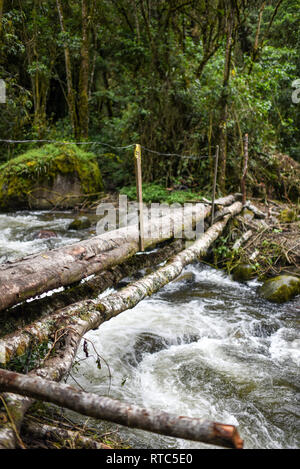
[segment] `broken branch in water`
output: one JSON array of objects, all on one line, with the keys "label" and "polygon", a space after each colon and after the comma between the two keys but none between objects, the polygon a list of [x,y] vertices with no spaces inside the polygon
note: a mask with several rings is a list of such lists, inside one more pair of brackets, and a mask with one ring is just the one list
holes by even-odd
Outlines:
[{"label": "broken branch in water", "polygon": [[163,411],[150,410],[134,405],[130,405],[111,398],[98,396],[98,395],[77,390],[65,384],[48,381],[36,376],[23,375],[5,370],[0,370],[0,391],[17,393],[26,396],[55,404],[87,416],[112,422],[132,428],[136,428],[173,437],[182,438],[240,450],[243,446],[243,442],[238,433],[236,427],[206,420],[181,416],[176,416]]}]

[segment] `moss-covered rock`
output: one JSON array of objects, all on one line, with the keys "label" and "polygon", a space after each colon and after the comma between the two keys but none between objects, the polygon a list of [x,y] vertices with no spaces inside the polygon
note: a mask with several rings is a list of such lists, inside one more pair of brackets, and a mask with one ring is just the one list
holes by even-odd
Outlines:
[{"label": "moss-covered rock", "polygon": [[289,275],[280,275],[264,282],[264,284],[260,287],[259,292],[262,297],[272,302],[281,303],[288,301],[300,293],[300,278]]},{"label": "moss-covered rock", "polygon": [[243,218],[247,221],[251,221],[254,217],[255,216],[253,212],[250,210],[246,208],[244,208],[241,215],[242,215]]},{"label": "moss-covered rock", "polygon": [[252,265],[248,264],[239,264],[233,269],[232,274],[233,280],[238,281],[245,281],[249,280],[254,277],[255,273],[255,269]]},{"label": "moss-covered rock", "polygon": [[69,230],[77,230],[86,229],[90,227],[91,225],[91,221],[86,217],[79,217],[72,221],[68,227]]},{"label": "moss-covered rock", "polygon": [[0,210],[25,209],[29,208],[46,209],[54,206],[58,208],[70,208],[82,201],[84,195],[97,193],[103,190],[103,185],[100,171],[95,156],[91,153],[85,152],[74,145],[70,146],[64,145],[55,145],[51,144],[25,153],[11,160],[0,167]]}]

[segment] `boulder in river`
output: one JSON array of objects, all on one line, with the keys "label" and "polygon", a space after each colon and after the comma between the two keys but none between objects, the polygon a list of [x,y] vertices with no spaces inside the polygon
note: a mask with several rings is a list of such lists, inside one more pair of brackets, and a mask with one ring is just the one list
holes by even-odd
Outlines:
[{"label": "boulder in river", "polygon": [[294,276],[288,275],[282,275],[266,280],[259,290],[260,295],[264,298],[272,302],[281,303],[285,302],[290,300],[298,294],[300,294],[300,278]]},{"label": "boulder in river", "polygon": [[245,281],[249,280],[254,277],[255,269],[253,265],[247,264],[242,263],[238,265],[233,269],[232,274],[233,280],[238,281]]},{"label": "boulder in river", "polygon": [[91,225],[91,221],[86,217],[79,217],[72,221],[68,227],[69,230],[80,230],[89,228]]},{"label": "boulder in river", "polygon": [[171,338],[167,338],[150,332],[142,332],[136,336],[136,339],[132,351],[128,353],[123,356],[123,360],[128,363],[132,366],[136,366],[143,360],[143,356],[147,353],[149,354],[153,354],[167,348],[172,345],[179,345],[184,343],[187,344],[197,342],[200,337],[196,334],[184,334],[181,338],[180,336]]},{"label": "boulder in river", "polygon": [[95,194],[104,190],[100,171],[94,154],[86,152],[74,145],[55,145],[51,144],[27,152],[15,158],[0,166],[0,210],[30,209],[71,208],[83,201],[88,194]]},{"label": "boulder in river", "polygon": [[55,237],[57,237],[57,234],[54,232],[50,230],[40,230],[35,236],[36,239],[47,239]]}]

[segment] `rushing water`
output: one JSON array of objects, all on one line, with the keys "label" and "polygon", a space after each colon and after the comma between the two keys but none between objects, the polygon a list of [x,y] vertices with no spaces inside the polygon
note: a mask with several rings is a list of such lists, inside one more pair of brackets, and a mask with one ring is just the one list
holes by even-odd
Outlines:
[{"label": "rushing water", "polygon": [[[247,448],[299,448],[299,383],[300,347],[299,323],[300,303],[299,296],[290,302],[279,306],[262,300],[257,293],[258,282],[253,281],[242,284],[235,282],[223,273],[196,262],[184,269],[184,276],[164,287],[161,291],[101,326],[98,330],[89,332],[86,336],[109,365],[112,378],[108,380],[108,370],[103,359],[101,371],[92,357],[84,360],[84,354],[81,349],[77,359],[83,359],[71,372],[78,384],[86,390],[120,399],[154,409],[161,409],[180,415],[205,418],[224,423],[237,425]],[[0,215],[1,236],[0,256],[27,254],[49,246],[42,241],[32,239],[33,230],[57,228],[61,236],[53,240],[57,245],[75,241],[88,235],[87,231],[82,233],[66,232],[66,227],[72,218],[71,214],[58,214],[55,219],[44,211],[10,216]],[[207,448],[207,445],[155,435],[147,432],[119,428],[120,435],[136,447],[161,448]],[[90,353],[95,355],[90,344]]]},{"label": "rushing water", "polygon": [[[86,230],[76,231],[67,229],[70,223],[75,217],[72,212],[26,211],[4,214],[0,212],[0,263],[6,262],[32,254],[64,245],[74,243],[88,236],[90,230]],[[51,230],[58,236],[48,239],[37,239],[37,235],[40,230]]]}]

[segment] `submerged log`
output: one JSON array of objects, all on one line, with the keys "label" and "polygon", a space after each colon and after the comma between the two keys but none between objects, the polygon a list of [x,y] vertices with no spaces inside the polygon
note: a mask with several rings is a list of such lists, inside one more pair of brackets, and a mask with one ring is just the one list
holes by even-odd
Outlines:
[{"label": "submerged log", "polygon": [[239,449],[243,448],[243,442],[238,433],[236,427],[206,420],[181,416],[176,416],[163,411],[150,410],[134,405],[130,405],[108,397],[102,397],[98,395],[77,390],[65,384],[51,382],[38,377],[33,377],[3,370],[0,370],[0,391],[15,393],[52,403],[87,416],[116,423],[131,428],[135,428],[169,436],[186,439],[231,448]]},{"label": "submerged log", "polygon": [[[62,286],[66,286],[79,281],[88,276],[99,272],[124,261],[139,251],[139,239],[138,224],[108,232],[103,234],[75,244],[33,255],[18,261],[4,264],[0,267],[0,311],[6,309],[27,299]],[[157,216],[149,219],[145,216],[144,225],[144,248],[150,247],[168,239],[179,237],[185,226],[192,221],[194,225],[204,220],[211,213],[211,208],[198,203],[198,211],[191,203],[182,213],[181,208],[173,208],[170,214],[164,217]],[[221,200],[224,204],[233,202],[235,196],[229,196]],[[166,231],[165,227],[171,228]]]},{"label": "submerged log", "polygon": [[[61,349],[57,351],[55,356],[47,359],[42,367],[29,374],[36,375],[52,381],[60,381],[69,371],[75,358],[81,339],[85,333],[92,329],[98,328],[103,322],[134,306],[147,296],[151,295],[178,276],[185,266],[205,255],[211,245],[223,231],[230,217],[238,214],[242,209],[241,202],[236,202],[229,209],[229,214],[225,216],[223,220],[216,223],[211,227],[191,246],[173,257],[165,266],[161,267],[155,272],[138,281],[131,284],[115,294],[97,301],[86,301],[75,304],[52,315],[33,325],[33,333],[38,336],[40,332],[44,333],[49,324],[65,332]],[[21,426],[24,415],[34,400],[9,394],[4,396],[12,403],[10,407],[11,411],[17,410],[15,420],[15,426],[18,430]],[[16,435],[14,430],[9,424],[0,429],[0,448],[15,447],[16,443]],[[18,337],[20,347],[28,334]]]}]

